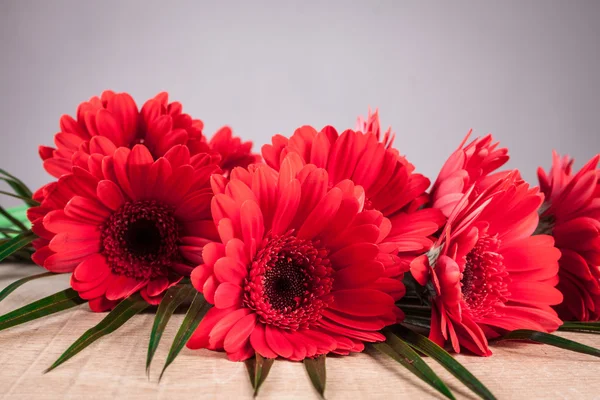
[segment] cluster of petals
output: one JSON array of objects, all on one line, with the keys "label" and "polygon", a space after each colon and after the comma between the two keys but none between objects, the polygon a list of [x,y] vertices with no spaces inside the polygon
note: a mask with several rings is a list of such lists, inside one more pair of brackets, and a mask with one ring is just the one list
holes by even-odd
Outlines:
[{"label": "cluster of petals", "polygon": [[426,191],[430,184],[429,179],[415,172],[415,167],[395,149],[391,147],[395,135],[388,129],[381,142],[380,124],[378,114],[369,112],[368,119],[359,118],[357,131],[347,130],[339,134],[335,128],[328,126],[319,131],[310,126],[304,126],[297,129],[289,139],[281,135],[274,135],[271,143],[262,147],[262,156],[266,163],[277,171],[281,168],[281,161],[290,153],[298,154],[303,161],[324,169],[328,172],[329,186],[333,186],[346,179],[350,180],[356,185],[361,185],[365,192],[365,209],[379,211],[390,220],[392,227],[385,244],[390,251],[398,256],[406,268],[414,256],[430,248],[432,244],[431,235],[437,231],[445,219],[438,209],[422,208],[429,200]]},{"label": "cluster of petals", "polygon": [[504,332],[519,329],[530,329],[546,332],[555,331],[562,323],[551,306],[562,303],[562,295],[555,287],[558,282],[558,260],[561,254],[554,246],[554,239],[548,235],[533,235],[538,223],[538,210],[543,201],[543,196],[537,188],[530,188],[514,171],[486,186],[480,185],[481,194],[473,195],[474,186],[467,190],[454,207],[436,245],[426,254],[415,259],[411,264],[411,272],[415,279],[431,293],[432,312],[430,338],[442,346],[448,341],[457,353],[463,348],[476,354],[486,356],[491,355],[488,345],[488,339],[497,337]]},{"label": "cluster of petals", "polygon": [[365,342],[379,341],[385,338],[378,330],[399,320],[402,314],[394,303],[406,292],[402,282],[394,277],[398,275],[400,266],[390,247],[383,245],[391,229],[390,221],[379,211],[365,208],[365,189],[348,179],[340,179],[333,187],[330,172],[314,164],[306,163],[297,153],[291,152],[280,160],[277,170],[267,165],[254,165],[247,169],[235,168],[229,181],[217,177],[213,179],[214,198],[212,202],[212,214],[220,236],[220,242],[206,245],[203,252],[204,263],[191,272],[192,283],[214,307],[209,310],[188,343],[188,347],[224,350],[231,360],[244,360],[256,353],[269,358],[279,357],[296,360],[332,352],[340,354],[363,350]]},{"label": "cluster of petals", "polygon": [[467,191],[473,186],[472,195],[476,196],[482,189],[509,173],[505,172],[491,173],[506,163],[509,158],[507,148],[498,148],[498,142],[494,142],[492,135],[480,136],[465,146],[465,144],[471,134],[471,130],[456,151],[455,150],[444,164],[431,190],[431,206],[442,211],[446,218],[451,214],[456,205]]},{"label": "cluster of petals", "polygon": [[203,134],[203,122],[183,112],[181,102],[168,102],[168,94],[164,92],[150,99],[139,109],[134,100],[129,94],[104,91],[100,97],[95,96],[79,105],[75,118],[64,114],[60,120],[60,131],[54,137],[55,147],[40,146],[39,153],[47,172],[57,178],[70,171],[73,165],[85,164],[85,158],[97,153],[106,154],[120,147],[131,148],[137,144],[145,144],[155,159],[164,155],[176,145],[186,145],[192,155],[203,153],[216,153],[220,158],[220,165],[225,172],[236,166],[245,166],[257,160],[257,156],[251,153],[252,142],[242,142],[239,138],[233,137],[230,127],[222,127],[209,142]]},{"label": "cluster of petals", "polygon": [[539,232],[552,234],[562,255],[559,261],[560,268],[559,273],[560,280],[558,286],[564,296],[564,302],[556,307],[560,317],[564,320],[595,321],[600,320],[600,170],[599,165],[600,155],[596,155],[574,175],[572,171],[573,160],[554,153],[552,167],[547,175],[542,168],[537,169],[541,190],[547,197],[541,217]]},{"label": "cluster of petals", "polygon": [[210,213],[211,190],[210,175],[221,170],[210,155],[202,153],[191,156],[188,147],[177,144],[156,161],[146,145],[137,144],[131,150],[122,146],[107,154],[94,154],[87,158],[86,167],[74,166],[56,181],[42,187],[33,197],[41,204],[28,210],[33,232],[39,237],[34,243],[36,250],[32,258],[37,263],[52,272],[71,273],[71,285],[95,312],[112,309],[119,301],[139,291],[149,304],[158,304],[165,290],[190,274],[194,266],[202,262],[201,251],[205,244],[218,238]]}]

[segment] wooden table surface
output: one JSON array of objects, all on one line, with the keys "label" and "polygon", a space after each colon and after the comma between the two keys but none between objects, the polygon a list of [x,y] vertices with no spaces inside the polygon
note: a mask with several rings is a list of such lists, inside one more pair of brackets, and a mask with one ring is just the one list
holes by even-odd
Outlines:
[{"label": "wooden table surface", "polygon": [[[112,334],[102,338],[50,373],[43,373],[79,336],[102,319],[105,314],[90,313],[86,304],[51,316],[0,332],[0,396],[4,399],[98,399],[121,398],[134,399],[219,398],[252,399],[252,391],[244,364],[227,361],[223,353],[183,350],[158,384],[157,379],[169,346],[183,316],[175,314],[166,330],[148,379],[145,372],[145,361],[153,314],[137,315]],[[512,342],[495,345],[490,358],[460,355],[456,357],[500,399],[600,399],[600,359],[547,346]],[[414,377],[401,366],[373,351],[362,354],[327,359],[326,399],[368,398],[373,399],[408,398],[442,398],[426,385]],[[276,361],[259,395],[259,399],[294,399],[317,398],[301,363]],[[0,303],[0,315],[67,287],[69,277],[61,275],[27,283]],[[0,269],[0,289],[17,279],[41,272],[37,266],[1,264]],[[465,387],[436,363],[428,360],[433,369],[447,382],[458,398],[475,398]],[[567,333],[563,336],[600,348],[600,335]]]}]

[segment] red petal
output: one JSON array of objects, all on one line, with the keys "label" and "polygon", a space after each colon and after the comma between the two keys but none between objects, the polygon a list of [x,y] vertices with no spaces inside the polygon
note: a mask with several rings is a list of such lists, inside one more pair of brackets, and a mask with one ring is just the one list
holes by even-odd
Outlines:
[{"label": "red petal", "polygon": [[223,309],[224,308],[237,307],[241,306],[243,289],[239,286],[235,284],[228,282],[224,282],[219,285],[216,289],[214,297],[214,303],[215,307]]},{"label": "red petal", "polygon": [[265,329],[265,338],[268,345],[275,353],[284,358],[289,358],[293,353],[294,349],[287,339],[278,328],[271,325],[267,325]]},{"label": "red petal", "polygon": [[374,259],[380,251],[377,245],[372,243],[356,243],[349,246],[345,247],[330,255],[329,258],[336,269],[353,264]]},{"label": "red petal", "polygon": [[209,303],[213,304],[215,303],[215,299],[214,299],[216,288],[217,290],[218,282],[214,275],[210,275],[206,280],[203,287],[201,291],[205,298]]},{"label": "red petal", "polygon": [[311,239],[319,234],[329,225],[331,221],[336,215],[341,205],[343,194],[339,188],[333,188],[323,197],[308,216],[302,225],[297,235],[298,239]]},{"label": "red petal", "polygon": [[107,110],[111,112],[121,127],[123,134],[123,144],[128,145],[135,137],[137,133],[138,111],[136,103],[130,95],[126,93],[117,93],[107,102]]},{"label": "red petal", "polygon": [[257,322],[257,316],[255,313],[251,313],[242,318],[234,325],[228,333],[225,338],[223,347],[227,353],[233,353],[239,350],[247,344],[250,335],[254,329]]},{"label": "red petal", "polygon": [[136,292],[147,284],[146,280],[139,281],[135,279],[124,276],[118,276],[109,286],[106,292],[106,298],[109,300],[119,300],[127,297]]},{"label": "red petal", "polygon": [[216,349],[222,349],[224,342],[226,336],[234,325],[241,319],[247,315],[251,313],[251,310],[246,308],[241,308],[234,311],[231,311],[226,315],[218,322],[214,326],[209,335],[209,344],[211,348]]},{"label": "red petal", "polygon": [[97,194],[98,198],[105,206],[114,211],[121,207],[121,205],[126,201],[121,191],[117,185],[113,182],[109,180],[103,180],[98,183],[97,188]]},{"label": "red petal", "polygon": [[257,323],[250,337],[250,343],[257,353],[266,358],[277,358],[277,354],[268,346],[265,335],[265,326],[261,323]]},{"label": "red petal", "polygon": [[384,275],[385,270],[382,263],[374,261],[369,261],[365,262],[361,262],[337,271],[334,277],[334,290],[343,289],[354,288],[366,285],[373,282]]},{"label": "red petal", "polygon": [[112,155],[117,148],[111,140],[103,136],[95,136],[90,139],[89,146],[91,155],[92,154],[96,153],[100,154],[104,156],[108,156]]},{"label": "red petal", "polygon": [[230,257],[222,257],[215,263],[214,267],[214,271],[215,275],[219,280],[221,282],[228,282],[232,283],[236,285],[241,285],[244,279],[247,275],[247,267],[238,260],[234,258]]},{"label": "red petal", "polygon": [[75,196],[69,201],[65,207],[64,212],[66,216],[74,220],[92,224],[100,224],[106,220],[110,215],[110,211],[100,203],[95,200],[86,198],[81,196]]},{"label": "red petal", "polygon": [[190,152],[187,146],[183,145],[177,145],[168,150],[163,157],[167,159],[171,163],[172,168],[176,168],[182,165],[190,164]]},{"label": "red petal", "polygon": [[[250,244],[254,243],[258,244],[262,241],[264,232],[264,225],[262,213],[257,203],[252,200],[247,200],[242,205],[240,209],[240,219],[242,234],[245,243]],[[251,246],[249,255],[252,259],[255,254],[255,245]]]},{"label": "red petal", "polygon": [[208,311],[192,335],[187,343],[187,347],[191,349],[207,348],[209,344],[209,335],[215,325],[234,310],[232,309],[218,309],[214,307],[208,310]]},{"label": "red petal", "polygon": [[147,294],[152,297],[156,297],[165,291],[169,286],[169,280],[165,277],[159,277],[153,280],[150,280],[146,288]]},{"label": "red petal", "polygon": [[95,119],[95,124],[98,130],[99,135],[105,136],[113,142],[117,146],[127,146],[128,144],[125,139],[123,131],[119,123],[116,118],[112,115],[110,111],[102,109],[97,112]]},{"label": "red petal", "polygon": [[93,281],[100,279],[106,275],[110,272],[110,270],[106,262],[105,257],[99,254],[94,254],[86,259],[78,265],[74,272],[74,276],[77,280],[82,282]]},{"label": "red petal", "polygon": [[334,301],[329,308],[352,315],[363,316],[375,316],[380,315],[385,312],[394,307],[394,301],[392,297],[379,291],[368,289],[351,289],[349,290],[341,290],[333,293]]},{"label": "red petal", "polygon": [[299,180],[293,179],[281,192],[273,220],[272,231],[274,235],[280,235],[286,232],[295,215],[300,203],[301,191],[301,186]]},{"label": "red petal", "polygon": [[153,163],[153,158],[147,147],[143,145],[135,145],[131,151],[127,159],[127,174],[134,196],[134,200],[145,197],[149,189],[147,184],[147,180],[150,175],[150,168]]}]

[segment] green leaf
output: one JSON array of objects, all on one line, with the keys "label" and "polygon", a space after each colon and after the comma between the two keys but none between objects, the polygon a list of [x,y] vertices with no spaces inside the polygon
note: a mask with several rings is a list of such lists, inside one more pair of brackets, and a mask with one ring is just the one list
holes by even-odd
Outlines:
[{"label": "green leaf", "polygon": [[312,358],[305,358],[303,363],[314,388],[315,388],[322,398],[324,398],[324,395],[326,383],[326,355],[322,355]]},{"label": "green leaf", "polygon": [[102,321],[92,328],[88,330],[67,349],[45,372],[49,372],[63,363],[103,336],[113,332],[135,315],[147,308],[149,305],[138,292],[120,302]]},{"label": "green leaf", "polygon": [[399,326],[397,329],[403,339],[413,348],[431,357],[439,363],[470,389],[479,396],[484,399],[495,399],[492,393],[474,376],[461,364],[453,357],[441,347],[428,338],[405,327]]},{"label": "green leaf", "polygon": [[25,197],[20,195],[0,190],[0,194],[19,199],[23,201],[27,204],[31,206],[38,206],[39,204],[40,203],[30,198]]},{"label": "green leaf", "polygon": [[415,351],[405,342],[393,333],[388,331],[383,331],[386,337],[386,341],[382,343],[378,343],[371,345],[381,352],[389,356],[398,362],[418,377],[445,396],[450,399],[455,399],[449,388],[445,384]]},{"label": "green leaf", "polygon": [[6,258],[20,249],[33,241],[37,237],[32,231],[28,231],[14,237],[1,245],[0,246],[0,262]]},{"label": "green leaf", "polygon": [[166,293],[161,302],[156,313],[150,337],[146,363],[146,372],[149,373],[150,366],[154,355],[157,349],[163,333],[172,315],[179,306],[186,300],[192,297],[197,291],[190,285],[183,285],[179,284],[170,288]]},{"label": "green leaf", "polygon": [[557,330],[561,331],[565,331],[587,333],[593,333],[600,334],[600,323],[596,322],[564,322],[562,326]]},{"label": "green leaf", "polygon": [[254,392],[254,397],[256,397],[259,391],[260,387],[266,379],[273,363],[276,359],[263,358],[260,354],[256,353],[254,358],[249,359],[245,361],[245,363]]},{"label": "green leaf", "polygon": [[52,272],[46,272],[40,274],[29,276],[18,280],[10,284],[1,291],[0,292],[0,302],[20,286],[29,281],[50,276],[57,275]]},{"label": "green leaf", "polygon": [[33,195],[30,189],[19,179],[0,168],[0,173],[6,177],[4,178],[0,178],[8,183],[15,192],[23,197],[31,199]]},{"label": "green leaf", "polygon": [[[23,232],[21,230],[11,229],[13,228],[0,227],[0,233],[16,234],[19,234]],[[3,242],[5,242],[4,239]]]},{"label": "green leaf", "polygon": [[598,357],[600,357],[600,350],[592,347],[551,334],[530,330],[517,330],[510,332],[498,339],[499,341],[504,340],[528,340],[553,346],[573,351]]},{"label": "green leaf", "polygon": [[80,298],[75,290],[69,288],[34,302],[4,315],[0,316],[0,331],[42,317],[88,302]]},{"label": "green leaf", "polygon": [[0,215],[4,216],[12,225],[17,227],[18,228],[23,232],[28,230],[28,228],[20,221],[2,207],[0,205]]},{"label": "green leaf", "polygon": [[159,381],[168,367],[175,359],[195,330],[206,313],[211,307],[209,303],[205,301],[204,297],[199,293],[197,293],[192,302],[177,333],[170,349],[164,366],[159,378]]}]

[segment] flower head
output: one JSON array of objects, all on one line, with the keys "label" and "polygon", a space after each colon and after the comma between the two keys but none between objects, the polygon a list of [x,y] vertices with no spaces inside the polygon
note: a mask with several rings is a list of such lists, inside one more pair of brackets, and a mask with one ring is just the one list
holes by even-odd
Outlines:
[{"label": "flower head", "polygon": [[293,152],[282,160],[279,173],[267,165],[254,165],[247,170],[238,168],[233,171],[229,182],[214,177],[213,186],[216,194],[212,202],[212,214],[222,242],[205,245],[203,252],[204,263],[191,272],[192,283],[214,307],[207,314],[188,343],[188,347],[225,350],[231,360],[244,360],[256,353],[272,358],[279,356],[293,360],[334,352],[341,354],[363,350],[363,343],[385,339],[378,330],[397,321],[400,315],[394,302],[405,293],[401,280],[390,277],[403,274],[398,258],[382,245],[390,229],[390,223],[379,211],[364,209],[364,189],[348,180],[343,180],[331,188],[327,171],[305,162]]},{"label": "flower head", "polygon": [[[44,162],[44,167],[48,173],[57,178],[70,171],[71,165],[86,162],[87,156],[97,153],[105,154],[119,147],[131,148],[137,144],[144,144],[156,160],[167,153],[172,147],[182,144],[189,148],[191,155],[214,152],[219,156],[226,172],[234,166],[246,166],[257,158],[250,153],[252,142],[241,143],[239,138],[232,138],[230,128],[224,126],[209,143],[202,132],[204,124],[201,120],[194,119],[182,111],[182,105],[177,102],[168,103],[168,94],[164,92],[147,101],[140,110],[131,96],[126,93],[115,93],[111,91],[104,91],[100,97],[95,96],[78,106],[76,119],[68,115],[63,115],[60,120],[60,132],[56,134],[54,139],[56,148],[40,146],[39,153]],[[73,157],[84,157],[83,162]]]},{"label": "flower head", "polygon": [[552,234],[561,252],[558,289],[564,294],[564,302],[556,307],[560,317],[565,320],[595,321],[600,319],[600,170],[598,166],[600,155],[594,157],[574,175],[572,171],[573,160],[568,157],[562,158],[554,152],[552,168],[547,176],[541,167],[538,171],[541,191],[547,196],[538,229],[539,232]]},{"label": "flower head", "polygon": [[143,145],[135,145],[132,150],[122,147],[115,150],[112,156],[95,155],[88,158],[88,169],[73,166],[70,172],[37,191],[34,198],[41,202],[40,206],[31,208],[28,213],[34,232],[40,237],[34,243],[36,250],[32,258],[37,263],[50,271],[62,273],[72,272],[71,285],[82,298],[89,300],[90,308],[95,311],[109,310],[120,300],[138,291],[150,304],[158,304],[164,291],[190,273],[193,265],[202,262],[201,252],[203,245],[218,238],[210,213],[210,201],[213,195],[209,180],[212,172],[218,172],[219,168],[207,154],[198,154],[190,158],[188,147],[181,145],[175,146],[155,162],[149,149]]},{"label": "flower head", "polygon": [[290,153],[298,154],[305,163],[309,163],[328,172],[328,187],[333,187],[346,179],[364,188],[365,195],[365,209],[379,211],[390,220],[392,227],[385,244],[407,263],[418,253],[427,250],[432,244],[430,236],[436,232],[445,219],[437,209],[421,209],[422,205],[428,202],[426,191],[430,183],[427,178],[414,172],[415,167],[395,149],[391,147],[394,136],[390,128],[384,136],[384,143],[380,142],[379,116],[376,112],[369,115],[367,121],[359,120],[359,131],[346,130],[341,135],[330,125],[318,132],[310,126],[304,126],[296,130],[289,140],[279,134],[273,137],[272,144],[263,146],[262,153],[266,163],[276,170],[280,170],[282,165],[281,161]]},{"label": "flower head", "polygon": [[536,188],[532,189],[514,172],[484,188],[474,199],[471,195],[474,187],[467,191],[456,204],[437,243],[429,253],[415,259],[411,264],[411,273],[420,284],[428,287],[432,298],[432,314],[430,338],[440,344],[450,341],[455,351],[465,348],[478,355],[491,355],[486,338],[495,338],[503,332],[518,329],[530,329],[548,332],[556,330],[562,323],[551,306],[558,304],[562,301],[562,294],[554,287],[558,282],[558,261],[560,254],[551,236],[545,235],[531,236],[537,226],[538,218],[537,211],[544,198]]},{"label": "flower head", "polygon": [[506,163],[509,158],[507,148],[498,148],[498,142],[494,143],[491,135],[477,138],[465,146],[465,143],[472,132],[469,132],[459,147],[448,159],[444,164],[431,190],[431,206],[440,210],[448,217],[457,203],[471,186],[476,185],[472,193],[475,197],[484,187],[506,175],[510,171],[491,174],[497,169]]}]

